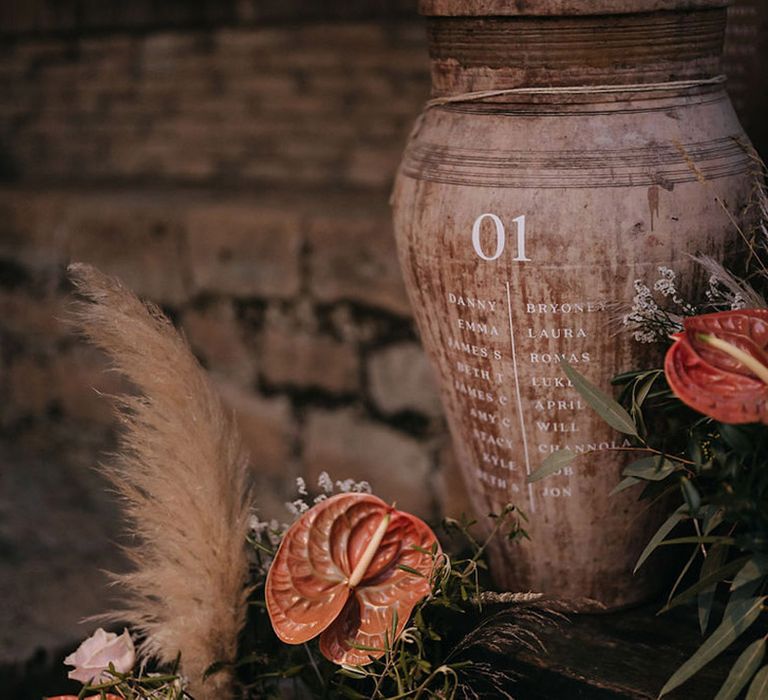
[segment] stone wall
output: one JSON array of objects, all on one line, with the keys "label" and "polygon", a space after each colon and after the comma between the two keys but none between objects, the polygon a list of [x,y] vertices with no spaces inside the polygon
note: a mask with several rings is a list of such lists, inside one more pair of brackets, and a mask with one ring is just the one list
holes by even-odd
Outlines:
[{"label": "stone wall", "polygon": [[255,188],[267,186],[295,190],[307,187],[385,189],[391,180],[406,131],[426,94],[425,49],[420,25],[413,23],[358,23],[331,24],[317,23],[286,27],[196,29],[18,39],[5,45],[0,77],[3,133],[2,166],[4,178],[32,182],[122,184],[150,191],[161,184]]},{"label": "stone wall", "polygon": [[320,471],[370,480],[379,494],[430,518],[444,511],[446,486],[438,465],[446,440],[433,378],[416,341],[396,261],[387,198],[405,136],[428,91],[426,52],[420,22],[412,19],[371,22],[315,22],[281,25],[40,34],[24,33],[5,46],[0,72],[5,99],[0,124],[0,159],[7,184],[0,192],[1,332],[3,337],[0,424],[6,437],[43,446],[51,424],[67,425],[72,443],[95,430],[108,437],[112,424],[103,393],[117,388],[94,352],[73,338],[57,320],[65,313],[68,291],[63,272],[69,260],[84,260],[119,276],[139,294],[162,305],[185,332],[202,363],[213,373],[228,403],[236,409],[260,480],[263,512],[279,517],[299,474],[313,481]]},{"label": "stone wall", "polygon": [[[305,2],[215,3],[36,3],[1,10],[5,37],[0,44],[0,423],[0,464],[13,496],[0,504],[0,623],[0,663],[31,658],[35,649],[70,645],[83,634],[77,619],[109,608],[109,596],[99,569],[120,566],[112,543],[119,531],[117,511],[91,467],[113,446],[114,424],[104,394],[121,390],[97,353],[72,336],[63,323],[70,292],[63,273],[69,260],[84,260],[120,277],[141,295],[162,305],[180,327],[238,415],[258,483],[258,504],[265,516],[289,519],[283,503],[295,496],[295,476],[313,481],[325,469],[335,478],[367,478],[379,494],[429,518],[463,509],[461,486],[446,486],[447,439],[432,378],[416,339],[396,261],[387,201],[392,178],[409,128],[429,90],[422,24],[395,3],[347,3],[327,2],[320,17]],[[284,12],[293,12],[298,20],[286,24]]]}]

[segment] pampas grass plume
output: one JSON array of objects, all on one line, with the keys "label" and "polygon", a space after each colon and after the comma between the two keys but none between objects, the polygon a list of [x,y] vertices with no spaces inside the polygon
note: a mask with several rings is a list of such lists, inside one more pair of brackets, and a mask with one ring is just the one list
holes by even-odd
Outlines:
[{"label": "pampas grass plume", "polygon": [[[107,617],[133,625],[143,638],[141,653],[171,664],[180,653],[181,669],[196,700],[222,700],[232,696],[232,675],[225,663],[235,660],[239,633],[245,621],[248,564],[245,546],[251,497],[248,482],[248,468],[235,425],[183,338],[156,306],[146,305],[118,281],[86,265],[72,264],[68,275],[84,300],[75,306],[73,321],[86,337],[107,354],[114,368],[136,387],[136,393],[114,398],[122,427],[117,454],[103,469],[122,498],[134,543],[126,549],[134,567],[129,573],[113,576],[124,591],[124,606]],[[224,662],[223,669],[205,678],[206,672],[215,662]]]}]

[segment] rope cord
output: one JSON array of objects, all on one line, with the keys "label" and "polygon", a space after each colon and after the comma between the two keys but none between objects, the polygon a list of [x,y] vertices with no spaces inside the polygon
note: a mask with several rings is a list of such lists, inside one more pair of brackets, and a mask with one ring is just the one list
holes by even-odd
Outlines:
[{"label": "rope cord", "polygon": [[524,87],[470,92],[434,98],[427,101],[412,130],[409,139],[414,138],[420,129],[425,115],[430,109],[448,104],[475,102],[490,98],[514,94],[523,95],[597,94],[606,94],[627,92],[640,93],[646,93],[670,90],[684,90],[707,86],[720,85],[726,82],[726,76],[721,74],[711,78],[651,83],[582,86]]}]

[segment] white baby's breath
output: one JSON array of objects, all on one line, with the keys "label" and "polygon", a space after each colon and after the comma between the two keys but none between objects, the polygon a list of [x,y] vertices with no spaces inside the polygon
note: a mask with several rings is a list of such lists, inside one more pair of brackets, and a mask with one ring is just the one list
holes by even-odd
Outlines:
[{"label": "white baby's breath", "polygon": [[[682,318],[696,314],[698,309],[684,299],[677,286],[677,276],[674,270],[666,266],[658,266],[658,276],[651,287],[639,278],[634,281],[634,294],[630,310],[621,319],[623,325],[632,333],[635,340],[641,343],[652,343],[665,340],[668,336],[682,328]],[[653,293],[658,294],[661,299],[668,300],[663,309],[659,304]],[[710,287],[708,297],[714,294],[713,285],[717,280],[710,280]]]},{"label": "white baby's breath", "polygon": [[677,292],[675,285],[675,272],[666,266],[660,266],[658,270],[661,276],[654,284],[654,290],[659,292],[666,297],[675,295]]},{"label": "white baby's breath", "polygon": [[339,491],[343,493],[347,493],[351,491],[354,483],[354,480],[350,478],[343,480],[336,480],[336,487]]},{"label": "white baby's breath", "polygon": [[275,519],[271,519],[267,533],[271,545],[275,546],[279,544],[284,534],[287,530],[289,526],[286,524],[281,524]]},{"label": "white baby's breath", "polygon": [[372,493],[372,488],[368,481],[360,481],[353,484],[352,489],[353,492],[364,493],[368,493],[368,494]]},{"label": "white baby's breath", "polygon": [[730,305],[731,310],[739,310],[747,308],[748,302],[741,294],[737,292],[733,296]]},{"label": "white baby's breath", "polygon": [[659,320],[664,315],[654,299],[651,289],[640,279],[635,279],[634,284],[635,292],[630,310],[622,319],[623,325],[632,330],[633,336],[638,343],[653,343],[660,339],[655,329]]},{"label": "white baby's breath", "polygon": [[285,505],[289,512],[296,517],[297,517],[308,510],[309,506],[303,499],[297,499],[291,502],[287,502]]},{"label": "white baby's breath", "polygon": [[320,492],[311,498],[306,482],[303,478],[299,477],[296,480],[298,498],[285,504],[286,508],[292,516],[294,520],[303,514],[311,507],[329,498],[335,491],[339,493],[373,493],[370,483],[364,480],[360,481],[350,478],[334,482],[326,471],[321,471],[317,481],[317,487]]},{"label": "white baby's breath", "polygon": [[333,482],[332,480],[326,471],[322,471],[318,478],[318,486],[324,493],[329,494],[333,492],[334,488]]},{"label": "white baby's breath", "polygon": [[261,540],[268,530],[270,526],[269,522],[260,520],[257,514],[253,513],[251,516],[249,522],[249,528],[254,537]]}]

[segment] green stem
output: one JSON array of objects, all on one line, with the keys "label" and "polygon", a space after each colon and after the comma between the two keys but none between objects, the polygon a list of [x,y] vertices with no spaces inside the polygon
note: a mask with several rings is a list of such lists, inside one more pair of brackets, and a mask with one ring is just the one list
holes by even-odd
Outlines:
[{"label": "green stem", "polygon": [[506,523],[506,517],[500,515],[497,519],[490,533],[483,542],[481,546],[477,550],[475,554],[470,560],[473,564],[480,560],[484,552],[492,540]]},{"label": "green stem", "polygon": [[303,645],[309,658],[312,667],[320,683],[321,687],[324,685],[324,680],[315,660],[308,645],[305,642]]},{"label": "green stem", "polygon": [[661,457],[684,464],[695,466],[696,462],[684,458],[679,456],[668,454],[647,445],[640,447],[621,447],[623,446],[609,448],[608,451],[627,452],[650,452]]}]

